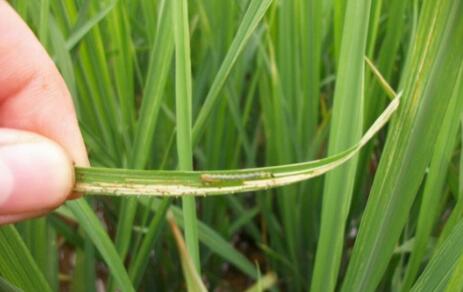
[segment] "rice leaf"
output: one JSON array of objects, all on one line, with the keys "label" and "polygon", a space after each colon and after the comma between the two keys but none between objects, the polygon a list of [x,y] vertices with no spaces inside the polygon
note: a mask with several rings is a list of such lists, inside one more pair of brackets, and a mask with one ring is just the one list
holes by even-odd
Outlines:
[{"label": "rice leaf", "polygon": [[230,73],[233,66],[242,50],[260,21],[265,14],[272,1],[273,0],[252,0],[249,5],[231,45],[211,86],[199,113],[194,123],[192,135],[193,135],[193,143],[195,146],[204,130],[205,123],[218,99],[220,91]]},{"label": "rice leaf", "polygon": [[[192,83],[191,70],[190,47],[189,25],[188,14],[188,5],[187,0],[174,0],[172,6],[175,47],[175,83],[176,105],[177,144],[177,151],[180,170],[189,171],[193,169],[193,150],[191,129],[192,119]],[[188,251],[192,258],[196,269],[200,272],[200,261],[198,241],[196,206],[195,198],[182,198],[183,211],[186,223],[185,228],[185,234]]]},{"label": "rice leaf", "polygon": [[[235,266],[237,268],[250,277],[254,279],[258,276],[255,267],[245,256],[240,253],[226,240],[210,227],[198,220],[198,232],[199,240],[212,251]],[[162,204],[159,199],[155,199],[153,203],[147,198],[140,198],[139,202],[148,208],[152,208],[153,210],[158,212],[161,210]],[[173,206],[170,209],[172,212],[178,225],[183,228],[185,225],[181,209]]]},{"label": "rice leaf", "polygon": [[422,274],[410,291],[416,292],[421,291],[444,291],[453,272],[459,265],[463,250],[461,247],[463,244],[463,222],[461,219],[454,228],[448,238],[441,244],[433,255]]},{"label": "rice leaf", "polygon": [[128,275],[125,269],[121,259],[114,246],[98,219],[98,218],[89,205],[84,199],[79,199],[71,202],[67,202],[66,205],[72,212],[85,232],[90,238],[102,256],[116,281],[119,288],[123,291],[135,291]]},{"label": "rice leaf", "polygon": [[446,176],[446,171],[449,166],[455,146],[459,125],[459,121],[462,113],[463,103],[463,65],[460,70],[454,92],[440,129],[433,155],[431,160],[422,199],[415,238],[414,248],[408,263],[402,291],[408,291],[413,283],[418,271],[425,252],[427,243],[429,239],[440,209],[437,207],[444,194],[443,188]]},{"label": "rice leaf", "polygon": [[289,184],[312,178],[323,174],[337,167],[352,158],[387,122],[398,107],[400,99],[400,93],[389,105],[356,145],[335,155],[319,160],[278,166],[236,170],[194,171],[168,171],[146,170],[133,170],[109,168],[76,168],[76,183],[74,190],[78,192],[103,195],[137,195],[168,196],[222,194],[260,190]]},{"label": "rice leaf", "polygon": [[86,34],[106,16],[115,6],[118,0],[112,0],[103,7],[100,11],[90,18],[83,23],[78,25],[79,26],[74,27],[72,32],[68,38],[65,46],[68,51],[71,51],[81,40]]},{"label": "rice leaf", "polygon": [[[348,0],[347,3],[345,21],[341,45],[333,107],[333,115],[330,132],[328,150],[328,155],[332,155],[350,147],[360,138],[363,126],[364,88],[364,58],[366,47],[371,1]],[[343,248],[345,229],[349,212],[356,175],[358,156],[355,156],[347,163],[327,174],[324,184],[323,200],[321,217],[320,234],[317,247],[314,270],[311,287],[311,291],[334,291],[336,286]]]},{"label": "rice leaf", "polygon": [[[341,291],[375,291],[385,271],[403,227],[431,156],[444,114],[448,107],[457,76],[463,57],[460,39],[463,37],[463,22],[460,16],[463,12],[463,5],[461,1],[444,0],[437,3],[433,1],[426,1],[423,6],[416,41],[409,51],[409,58],[402,83],[404,90],[404,100],[389,132],[387,141],[360,226],[359,232]],[[437,4],[439,9],[434,8]]]},{"label": "rice leaf", "polygon": [[161,228],[163,226],[164,218],[171,203],[171,199],[164,199],[158,208],[155,216],[147,227],[148,231],[144,237],[139,249],[136,254],[134,259],[132,260],[128,270],[129,275],[134,284],[136,288],[139,284],[143,275],[143,271],[148,263],[149,255],[154,242],[160,234]]},{"label": "rice leaf", "polygon": [[277,281],[277,277],[274,273],[270,272],[263,276],[259,278],[258,278],[257,282],[250,287],[245,290],[245,292],[258,292],[265,291],[270,289],[275,285]]},{"label": "rice leaf", "polygon": [[5,279],[1,277],[0,278],[0,291],[7,292],[19,292],[24,291],[16,287],[10,283]]},{"label": "rice leaf", "polygon": [[40,291],[52,291],[45,278],[32,257],[28,249],[16,229],[13,225],[7,225],[0,228],[0,273],[3,277],[6,280],[15,286],[27,292]]},{"label": "rice leaf", "polygon": [[449,280],[446,290],[445,289],[446,292],[461,291],[463,290],[463,256],[460,256],[460,258],[454,269],[452,274]]},{"label": "rice leaf", "polygon": [[189,254],[184,240],[178,227],[175,222],[174,216],[170,213],[167,213],[167,218],[169,223],[176,242],[180,257],[182,266],[183,273],[187,283],[187,290],[190,292],[203,292],[207,291],[207,290],[197,270],[196,269],[192,258]]}]

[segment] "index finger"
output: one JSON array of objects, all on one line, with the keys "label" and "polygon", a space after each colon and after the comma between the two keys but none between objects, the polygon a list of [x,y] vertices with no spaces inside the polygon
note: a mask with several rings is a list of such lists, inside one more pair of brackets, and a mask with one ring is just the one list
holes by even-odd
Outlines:
[{"label": "index finger", "polygon": [[12,8],[8,5],[6,1],[0,0],[0,127],[14,128],[38,133],[55,141],[64,148],[77,165],[88,166],[88,159],[82,137],[80,133],[72,100],[64,81],[53,62],[32,32]]}]

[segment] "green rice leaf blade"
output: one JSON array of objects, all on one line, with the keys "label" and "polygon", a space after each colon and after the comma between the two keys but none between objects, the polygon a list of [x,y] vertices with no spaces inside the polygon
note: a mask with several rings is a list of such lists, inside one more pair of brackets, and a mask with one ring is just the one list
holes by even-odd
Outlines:
[{"label": "green rice leaf blade", "polygon": [[141,195],[160,196],[180,196],[191,195],[198,196],[235,193],[260,190],[287,185],[319,176],[331,170],[348,161],[357,154],[360,149],[386,124],[398,107],[400,100],[400,93],[388,106],[375,122],[354,146],[349,149],[323,159],[305,162],[277,166],[231,170],[197,171],[170,171],[148,170],[134,170],[111,168],[76,168],[76,183],[74,190],[78,192],[102,195],[130,195],[137,196]]},{"label": "green rice leaf blade", "polygon": [[429,168],[423,194],[415,237],[413,251],[409,260],[407,270],[402,289],[402,291],[408,291],[413,283],[426,250],[426,246],[438,215],[440,201],[445,193],[443,190],[447,172],[455,146],[463,104],[463,66],[461,66],[459,76],[448,108],[436,141],[436,145],[434,151]]},{"label": "green rice leaf blade", "polygon": [[72,212],[85,232],[90,238],[95,246],[98,250],[105,261],[113,276],[122,291],[135,291],[128,275],[125,269],[121,259],[107,233],[102,226],[98,218],[89,205],[84,199],[81,199],[65,203],[66,205]]},{"label": "green rice leaf blade", "polygon": [[202,281],[201,277],[196,269],[192,259],[188,251],[184,240],[178,227],[175,222],[174,216],[170,213],[167,213],[168,222],[171,226],[172,233],[177,244],[183,272],[187,285],[187,290],[190,292],[206,292],[207,290],[203,282]]},{"label": "green rice leaf blade", "polygon": [[68,38],[66,42],[66,47],[69,51],[73,49],[89,31],[101,21],[115,6],[118,0],[112,0],[103,7],[100,11],[90,18],[85,21],[85,22],[80,24],[74,28],[71,34]]},{"label": "green rice leaf blade", "polygon": [[[177,149],[179,169],[188,171],[193,169],[193,152],[191,128],[192,120],[192,81],[191,70],[190,47],[189,25],[188,14],[188,4],[187,0],[174,0],[172,6],[175,47],[175,84],[176,106],[177,144]],[[185,235],[188,252],[192,257],[196,269],[200,272],[200,262],[198,238],[196,207],[196,203],[194,198],[182,198],[182,203],[185,220]]]},{"label": "green rice leaf blade", "polygon": [[441,244],[433,255],[422,274],[410,291],[416,292],[421,291],[444,291],[455,268],[457,268],[461,262],[461,257],[463,253],[463,249],[461,248],[463,245],[463,222],[461,219],[454,228],[448,238]]},{"label": "green rice leaf blade", "polygon": [[432,153],[444,115],[448,107],[463,58],[461,38],[463,37],[463,20],[460,16],[463,12],[463,5],[462,1],[444,0],[437,3],[433,1],[426,1],[423,6],[416,39],[409,51],[409,59],[405,68],[402,83],[404,95],[404,100],[389,132],[386,144],[361,223],[351,259],[341,291],[371,291],[375,290],[383,275],[404,226],[414,199],[424,175]]},{"label": "green rice leaf blade", "polygon": [[199,140],[200,136],[204,130],[205,124],[207,119],[211,113],[214,106],[217,103],[220,91],[223,87],[228,76],[239,55],[242,51],[245,45],[272,2],[272,0],[252,0],[242,20],[237,32],[221,66],[215,77],[199,113],[194,123],[192,135],[193,135],[193,144],[195,145]]},{"label": "green rice leaf blade", "polygon": [[27,292],[40,291],[52,291],[43,275],[16,229],[13,225],[8,225],[0,227],[0,274],[9,282],[13,285]]},{"label": "green rice leaf blade", "polygon": [[[239,252],[226,240],[211,228],[200,221],[198,221],[198,236],[200,241],[212,251],[235,266],[237,268],[250,277],[254,279],[257,277],[257,272],[255,266],[244,255]],[[184,228],[185,225],[181,210],[177,207],[172,206],[171,209],[176,221],[180,227]],[[155,200],[154,204],[150,204],[150,200],[147,198],[140,198],[139,202],[149,208],[153,208],[154,211],[159,211],[161,204],[160,200]]]},{"label": "green rice leaf blade", "polygon": [[[337,153],[354,145],[361,135],[363,124],[363,108],[364,58],[366,46],[371,1],[367,0],[363,1],[352,0],[348,1],[340,54],[334,100],[333,111],[329,141],[328,154]],[[314,271],[311,288],[312,291],[334,291],[336,286],[343,248],[346,222],[349,212],[356,174],[357,156],[328,174],[325,179],[321,217],[320,234],[316,254]]]},{"label": "green rice leaf blade", "polygon": [[2,277],[0,277],[0,291],[5,292],[19,292],[24,291],[20,289],[13,285],[5,279]]}]

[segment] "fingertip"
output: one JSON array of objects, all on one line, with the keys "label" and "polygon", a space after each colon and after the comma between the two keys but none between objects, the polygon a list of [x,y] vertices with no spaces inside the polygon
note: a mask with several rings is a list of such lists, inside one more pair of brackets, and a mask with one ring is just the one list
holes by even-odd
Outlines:
[{"label": "fingertip", "polygon": [[71,192],[74,182],[74,172],[72,162],[64,150],[56,143],[46,138],[30,133],[22,131],[1,129],[0,132],[0,177],[5,177],[6,187],[0,187],[0,214],[12,214],[30,212],[46,209],[51,209],[59,205],[66,200]]}]

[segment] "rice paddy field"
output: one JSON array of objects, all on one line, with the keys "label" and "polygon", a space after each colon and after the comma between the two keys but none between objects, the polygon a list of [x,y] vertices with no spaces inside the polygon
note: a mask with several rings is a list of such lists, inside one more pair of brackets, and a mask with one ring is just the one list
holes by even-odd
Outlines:
[{"label": "rice paddy field", "polygon": [[0,227],[0,291],[336,291],[463,291],[463,158],[461,154],[463,117],[463,0],[98,0],[11,0],[11,4],[32,29],[55,62],[71,93],[93,168],[76,168],[76,190],[86,195],[70,201],[43,217]]}]

